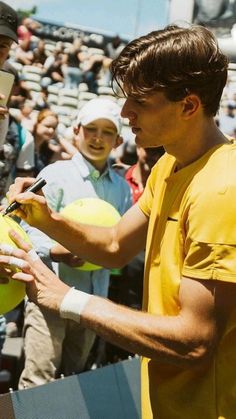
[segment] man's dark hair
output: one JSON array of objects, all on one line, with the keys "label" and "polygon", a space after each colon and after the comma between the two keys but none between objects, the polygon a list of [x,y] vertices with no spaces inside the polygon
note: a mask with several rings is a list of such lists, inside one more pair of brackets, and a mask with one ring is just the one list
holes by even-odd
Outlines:
[{"label": "man's dark hair", "polygon": [[125,94],[141,97],[155,91],[163,91],[168,99],[172,101],[177,101],[182,100],[187,94],[194,93],[198,95],[204,108],[206,115],[211,116],[216,114],[218,109],[223,89],[227,79],[227,75],[228,59],[220,50],[216,40],[212,32],[205,27],[194,25],[187,28],[170,25],[161,30],[155,31],[132,41],[124,48],[118,58],[114,60],[111,65],[112,80],[117,82]]}]

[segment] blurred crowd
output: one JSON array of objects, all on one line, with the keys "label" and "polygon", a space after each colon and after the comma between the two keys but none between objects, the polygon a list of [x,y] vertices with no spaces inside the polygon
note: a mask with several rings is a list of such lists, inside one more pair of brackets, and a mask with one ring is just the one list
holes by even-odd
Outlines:
[{"label": "blurred crowd", "polygon": [[[90,101],[96,98],[107,99],[122,107],[125,98],[119,97],[120,92],[118,86],[111,87],[111,76],[109,67],[113,59],[117,57],[125,44],[118,35],[106,43],[89,42],[88,36],[82,32],[71,40],[59,40],[48,38],[42,24],[31,18],[23,18],[17,30],[19,43],[12,44],[8,59],[3,65],[3,69],[14,74],[15,81],[8,104],[9,114],[5,128],[0,127],[3,139],[0,148],[0,200],[2,204],[6,203],[6,192],[16,176],[36,176],[50,164],[60,161],[72,159],[80,150],[74,129],[76,125],[79,111]],[[133,204],[137,201],[143,190],[152,167],[165,151],[161,148],[144,150],[136,147],[133,134],[126,120],[122,120],[121,135],[124,139],[123,143],[110,152],[109,163],[114,171],[124,178],[129,186]],[[144,260],[144,252],[122,270],[114,270],[110,274],[108,297],[114,301],[136,308],[140,308],[142,299],[142,283]],[[221,130],[230,137],[236,138],[236,72],[232,67],[216,120]],[[83,370],[105,365],[132,355],[96,339]],[[24,313],[26,301],[1,318],[0,333],[4,338],[24,337]]]}]

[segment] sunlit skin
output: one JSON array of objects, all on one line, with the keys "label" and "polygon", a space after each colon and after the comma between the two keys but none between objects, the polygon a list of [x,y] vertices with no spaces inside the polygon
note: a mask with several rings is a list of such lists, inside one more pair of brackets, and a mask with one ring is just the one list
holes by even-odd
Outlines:
[{"label": "sunlit skin", "polygon": [[98,119],[94,121],[86,125],[87,126],[80,125],[74,128],[75,138],[75,144],[83,156],[99,171],[103,171],[107,164],[107,160],[110,153],[112,149],[116,148],[123,142],[122,138],[118,135],[116,126],[113,123],[113,122],[107,119]]},{"label": "sunlit skin", "polygon": [[[200,103],[199,97],[191,93],[178,102],[169,101],[163,92],[158,91],[141,98],[134,96],[128,95],[121,112],[122,117],[128,118],[133,133],[136,135],[135,140],[136,144],[141,147],[154,147],[163,146],[168,153],[176,157],[180,168],[183,167],[200,157],[205,153],[213,146],[219,143],[225,142],[226,140],[220,131],[216,127],[214,122],[211,118],[203,117],[204,111]],[[189,120],[193,125],[191,130],[189,130]],[[202,138],[202,133],[207,126],[206,133]],[[212,138],[212,129],[216,133]],[[193,131],[195,136],[193,141]],[[195,117],[192,118],[193,113]],[[209,131],[209,138],[207,135]]]}]

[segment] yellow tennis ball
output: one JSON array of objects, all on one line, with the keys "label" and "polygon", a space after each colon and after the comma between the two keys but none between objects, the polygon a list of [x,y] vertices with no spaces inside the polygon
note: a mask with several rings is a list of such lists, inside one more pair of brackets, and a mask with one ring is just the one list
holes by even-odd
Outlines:
[{"label": "yellow tennis ball", "polygon": [[[64,217],[74,221],[77,221],[82,223],[91,225],[109,227],[117,224],[121,217],[118,211],[109,203],[101,199],[97,198],[82,198],[84,199],[79,199],[68,205],[63,209],[62,209],[61,213]],[[81,270],[88,271],[102,269],[102,267],[88,262],[85,262],[82,266],[77,268]]]},{"label": "yellow tennis ball", "polygon": [[[4,314],[8,312],[14,308],[24,299],[25,295],[25,284],[21,283],[8,278],[9,282],[5,284],[0,284],[0,314]],[[26,242],[31,243],[26,233],[11,217],[5,216],[3,217],[0,213],[0,244],[3,243],[11,245],[14,247],[17,247],[15,243],[11,240],[8,234],[9,230],[12,229],[16,231]],[[1,273],[0,276],[1,279]]]}]

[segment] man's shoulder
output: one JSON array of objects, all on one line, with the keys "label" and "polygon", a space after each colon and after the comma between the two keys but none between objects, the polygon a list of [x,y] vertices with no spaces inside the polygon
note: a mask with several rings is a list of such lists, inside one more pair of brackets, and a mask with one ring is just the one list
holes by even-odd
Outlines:
[{"label": "man's shoulder", "polygon": [[191,187],[189,188],[189,192],[195,202],[206,201],[212,207],[216,201],[224,202],[232,200],[232,196],[234,196],[236,192],[236,144],[229,144],[218,148],[215,150],[202,161],[202,165],[191,181]]}]

